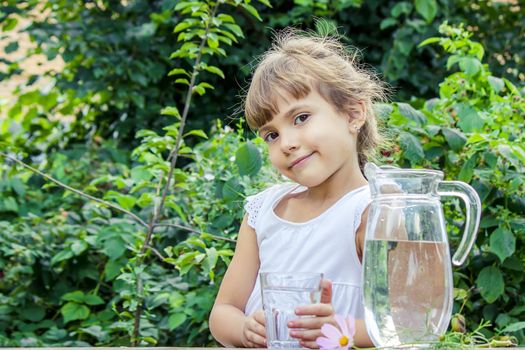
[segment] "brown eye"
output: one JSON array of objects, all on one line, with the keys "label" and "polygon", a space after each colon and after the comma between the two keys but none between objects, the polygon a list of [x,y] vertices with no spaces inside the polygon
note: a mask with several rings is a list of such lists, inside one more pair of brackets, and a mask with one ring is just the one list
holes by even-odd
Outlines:
[{"label": "brown eye", "polygon": [[300,114],[294,118],[294,125],[298,125],[302,124],[307,121],[307,120],[310,116],[309,114],[303,113],[301,114]]},{"label": "brown eye", "polygon": [[264,139],[265,142],[270,143],[268,142],[273,142],[278,136],[279,135],[275,132],[270,132],[266,134],[263,139]]}]

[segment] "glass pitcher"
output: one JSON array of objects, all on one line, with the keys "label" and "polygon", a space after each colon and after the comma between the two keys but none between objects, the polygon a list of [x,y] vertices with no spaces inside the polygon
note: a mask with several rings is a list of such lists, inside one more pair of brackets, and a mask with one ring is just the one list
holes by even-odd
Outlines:
[{"label": "glass pitcher", "polygon": [[453,299],[453,282],[445,220],[439,196],[459,196],[466,204],[466,216],[465,231],[458,249],[451,261],[457,266],[463,263],[474,243],[480,219],[481,205],[479,197],[474,189],[466,183],[455,181],[443,181],[443,173],[439,171],[418,169],[401,169],[393,167],[379,167],[369,162],[365,167],[365,174],[369,182],[372,199],[368,214],[363,263],[365,321],[369,334],[376,347],[409,346],[424,345],[436,340],[445,332],[451,318]]}]

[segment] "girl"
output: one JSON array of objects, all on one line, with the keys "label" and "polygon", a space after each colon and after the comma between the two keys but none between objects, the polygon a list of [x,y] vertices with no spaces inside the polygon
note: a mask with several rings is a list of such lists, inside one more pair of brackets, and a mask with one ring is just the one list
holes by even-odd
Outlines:
[{"label": "girl", "polygon": [[[367,208],[370,198],[367,182],[361,169],[380,141],[372,105],[376,101],[384,98],[383,86],[372,74],[357,67],[354,56],[349,55],[343,45],[335,38],[306,36],[289,29],[278,35],[272,47],[262,58],[253,76],[245,101],[245,114],[250,127],[257,130],[267,144],[271,163],[278,171],[293,182],[273,186],[254,196],[247,198],[246,213],[240,229],[235,253],[222,282],[209,321],[210,329],[214,337],[225,346],[250,347],[266,347],[265,324],[258,273],[268,271],[299,272],[303,271],[322,272],[327,279],[323,282],[322,303],[296,308],[297,320],[289,322],[291,336],[300,340],[302,347],[319,348],[315,341],[321,335],[320,328],[325,323],[336,325],[334,314],[351,315],[356,318],[355,345],[361,347],[372,346],[363,323],[361,267]],[[315,317],[298,317],[308,315]]]}]

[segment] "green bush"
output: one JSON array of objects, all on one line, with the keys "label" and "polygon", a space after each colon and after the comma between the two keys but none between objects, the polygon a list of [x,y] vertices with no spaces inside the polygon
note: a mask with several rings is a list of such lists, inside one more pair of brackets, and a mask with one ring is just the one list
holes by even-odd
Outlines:
[{"label": "green bush", "polygon": [[[470,40],[471,34],[461,27],[454,27],[444,24],[440,28],[445,37],[427,39],[422,45],[438,42],[449,54],[446,67],[455,71],[441,83],[439,97],[425,101],[413,101],[417,109],[405,103],[396,103],[383,109],[387,116],[387,125],[395,131],[400,150],[390,155],[390,161],[405,167],[423,167],[443,170],[447,178],[460,180],[471,184],[479,194],[483,206],[482,219],[475,248],[467,265],[454,271],[454,284],[456,288],[456,311],[466,313],[468,327],[472,329],[484,319],[491,322],[494,328],[483,330],[487,337],[494,336],[496,330],[512,332],[523,344],[525,324],[519,321],[525,318],[525,283],[523,275],[525,256],[524,244],[525,222],[523,215],[525,211],[525,134],[521,128],[525,120],[525,89],[514,86],[509,80],[493,76],[487,65],[483,64],[484,46]],[[453,220],[449,224],[450,240],[455,247],[461,238],[458,234],[461,230],[461,207],[456,203],[452,203],[445,216]]]},{"label": "green bush", "polygon": [[[185,133],[177,155],[184,159],[174,171],[175,186],[168,194],[151,241],[147,241],[148,228],[116,209],[116,205],[141,218],[150,218],[157,207],[181,125],[180,114],[168,99],[156,104],[153,90],[144,92],[156,110],[140,109],[132,94],[142,92],[141,84],[126,73],[126,80],[117,73],[117,67],[107,62],[97,62],[110,78],[130,87],[121,101],[117,91],[94,85],[97,81],[82,58],[106,54],[105,35],[112,35],[103,28],[98,31],[92,47],[72,38],[70,69],[54,91],[25,93],[0,126],[2,151],[15,153],[62,182],[108,201],[113,207],[85,201],[10,161],[0,166],[0,346],[61,346],[146,344],[188,346],[215,344],[207,331],[207,318],[218,286],[230,259],[245,197],[281,179],[271,171],[260,139],[249,140],[241,124],[234,130],[219,123],[205,124],[211,114],[204,112],[194,125],[205,125],[208,133],[196,129]],[[383,161],[406,167],[442,168],[448,178],[470,182],[479,193],[484,205],[483,219],[475,249],[467,265],[454,271],[456,312],[466,315],[468,328],[474,330],[482,319],[492,321],[493,327],[481,327],[487,339],[502,332],[511,333],[524,343],[524,285],[522,273],[525,259],[523,246],[524,176],[525,152],[523,148],[524,91],[506,79],[493,76],[484,61],[484,46],[470,40],[470,35],[459,27],[442,26],[444,37],[426,42],[439,42],[449,54],[446,68],[453,70],[439,85],[439,97],[380,105],[380,112],[400,147],[383,150]],[[372,23],[392,18],[423,29],[413,40],[425,39],[440,12],[434,13],[433,1],[416,1],[416,6],[354,1],[322,2],[295,2],[291,16],[282,15],[290,5],[278,2],[268,20],[277,27],[321,13],[348,17],[351,6],[391,14],[373,17]],[[234,68],[247,74],[246,58],[261,48],[261,41],[268,33],[244,13],[257,18],[256,8],[250,6],[223,19],[244,29],[260,28],[247,39],[246,52],[235,51],[223,59],[225,71],[215,69],[219,39],[207,41],[207,68],[201,65],[193,72],[235,76]],[[171,1],[155,2],[154,12],[136,13],[145,2],[138,1],[120,18],[113,2],[98,2],[105,6],[56,10],[66,33],[92,12],[107,24],[117,18],[149,30]],[[178,2],[177,17],[165,16],[166,31],[175,17],[185,45],[178,48],[182,66],[190,66],[198,45],[185,35],[198,37],[200,28],[182,28],[192,21],[190,13],[183,13],[186,2]],[[119,151],[119,144],[89,134],[88,130],[107,118],[106,135],[120,128],[120,122],[140,130],[133,141],[134,152]],[[445,206],[452,248],[457,246],[462,219],[462,208],[454,201]],[[198,80],[190,94],[204,95],[192,113],[213,110],[217,105],[206,81]],[[78,124],[60,129],[57,121],[49,121],[48,114],[66,106],[79,113]],[[401,66],[411,64],[416,42],[406,46],[397,42],[412,35],[402,25],[393,45],[403,52]],[[115,24],[115,38],[127,56],[138,42],[120,38],[125,23]],[[171,71],[184,86],[184,75],[193,75],[181,67]],[[67,145],[67,137],[89,139],[84,146]],[[225,84],[218,93],[235,97],[237,89]],[[413,66],[422,72],[428,63],[416,61]],[[416,87],[432,85],[431,80],[421,79]],[[127,117],[113,124],[118,113],[127,113]],[[160,83],[151,75],[146,85]],[[110,93],[109,101],[95,96]],[[425,24],[410,17],[423,17]],[[138,337],[134,334],[136,325],[140,325]],[[239,32],[233,25],[231,36]],[[140,66],[135,73],[145,73]]]}]

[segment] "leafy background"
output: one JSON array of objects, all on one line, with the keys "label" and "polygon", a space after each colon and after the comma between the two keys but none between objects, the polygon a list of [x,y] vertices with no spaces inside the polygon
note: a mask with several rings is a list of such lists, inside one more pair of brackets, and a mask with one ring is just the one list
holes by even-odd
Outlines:
[{"label": "leafy background", "polygon": [[[386,132],[393,140],[392,147],[382,149],[378,161],[401,166],[442,169],[448,178],[468,182],[478,191],[483,203],[482,221],[475,247],[466,264],[454,270],[455,312],[466,319],[466,335],[450,330],[459,342],[482,341],[495,345],[509,345],[509,337],[525,345],[525,284],[523,277],[525,258],[525,153],[522,127],[525,117],[523,43],[525,8],[516,1],[489,1],[483,2],[432,0],[398,1],[349,0],[292,1],[225,1],[216,9],[214,1],[67,1],[3,0],[0,9],[2,35],[15,29],[23,18],[30,24],[22,29],[36,45],[15,60],[0,55],[0,80],[9,81],[22,73],[23,60],[39,54],[63,59],[63,69],[32,76],[12,92],[14,97],[0,105],[0,151],[5,161],[0,167],[0,346],[170,345],[214,346],[206,323],[219,284],[232,255],[245,197],[280,179],[267,164],[263,142],[245,127],[238,106],[256,57],[269,46],[272,31],[291,25],[326,33],[338,28],[347,44],[360,48],[364,59],[393,87],[392,102],[376,106]],[[115,206],[146,220],[155,213],[178,139],[179,160],[157,226],[148,239],[148,229]],[[445,206],[451,249],[458,247],[463,221],[463,207],[452,200]],[[114,208],[77,196],[8,158],[24,161],[65,184],[113,204]],[[5,47],[5,53],[22,50],[15,39]]]}]

